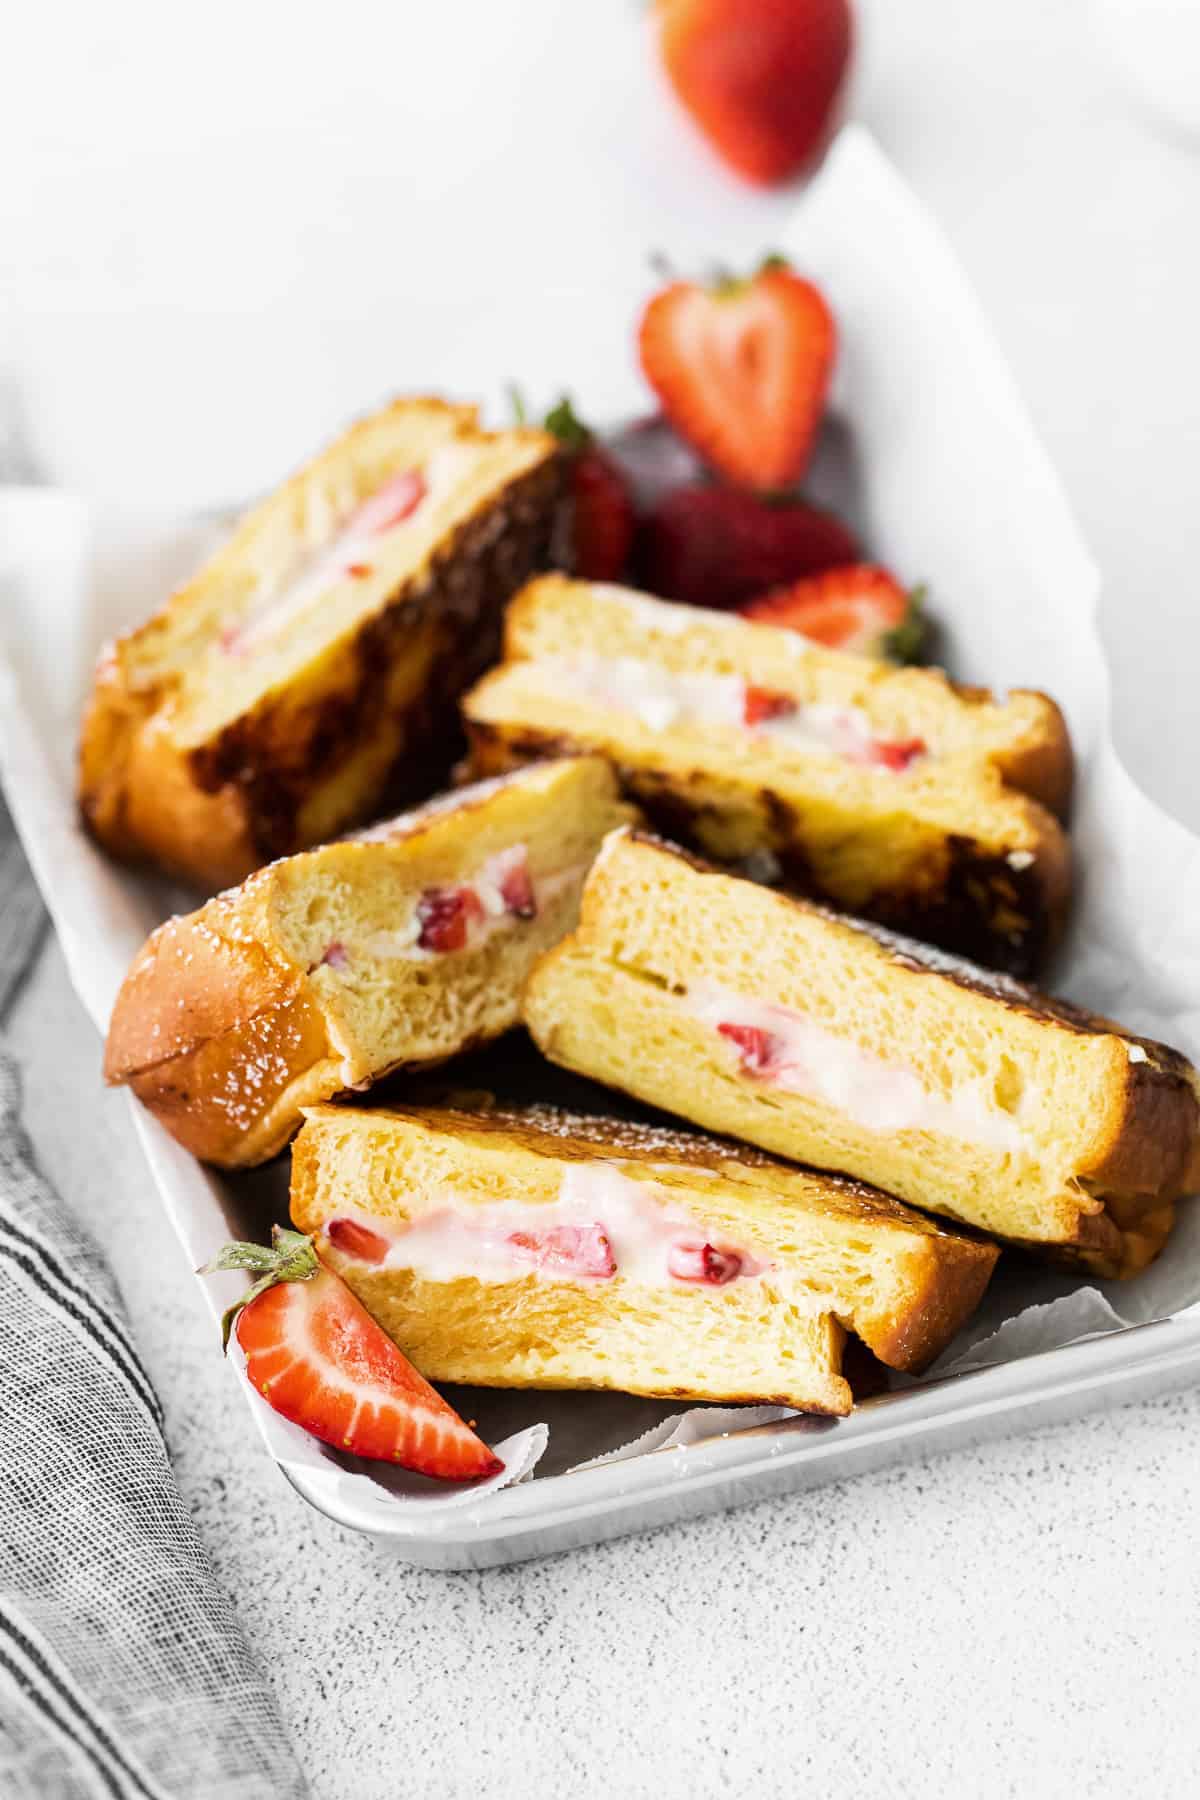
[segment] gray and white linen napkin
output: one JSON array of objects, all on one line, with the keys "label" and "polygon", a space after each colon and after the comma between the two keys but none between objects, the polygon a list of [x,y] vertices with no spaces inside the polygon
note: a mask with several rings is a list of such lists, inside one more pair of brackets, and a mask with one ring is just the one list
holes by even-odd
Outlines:
[{"label": "gray and white linen napkin", "polygon": [[[138,1356],[111,1273],[99,1249],[39,1172],[20,1122],[20,1086],[15,1062],[0,1041],[0,1794],[11,1800],[274,1800],[306,1793],[265,1676],[252,1655],[177,1490],[168,1457],[160,1406]],[[0,798],[0,1022],[36,950],[45,916]]]}]

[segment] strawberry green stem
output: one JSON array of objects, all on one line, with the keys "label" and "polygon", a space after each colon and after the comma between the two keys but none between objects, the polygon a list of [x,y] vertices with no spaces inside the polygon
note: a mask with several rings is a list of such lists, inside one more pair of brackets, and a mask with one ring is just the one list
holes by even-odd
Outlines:
[{"label": "strawberry green stem", "polygon": [[321,1269],[310,1237],[277,1225],[272,1227],[272,1245],[268,1247],[248,1242],[230,1242],[196,1273],[203,1275],[229,1270],[240,1269],[256,1273],[260,1276],[222,1316],[222,1344],[225,1351],[236,1319],[245,1306],[276,1283],[311,1279]]}]

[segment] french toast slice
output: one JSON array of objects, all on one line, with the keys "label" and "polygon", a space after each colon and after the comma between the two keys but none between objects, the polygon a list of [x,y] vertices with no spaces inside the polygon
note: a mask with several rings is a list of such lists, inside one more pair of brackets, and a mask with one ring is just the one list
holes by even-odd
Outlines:
[{"label": "french toast slice", "polygon": [[155,931],[134,961],[114,1006],[105,1052],[105,1078],[129,1086],[181,1144],[207,1161],[231,1168],[261,1162],[280,1150],[299,1125],[302,1106],[367,1086],[390,1070],[439,1063],[516,1025],[520,987],[534,960],[574,923],[584,875],[606,832],[632,815],[601,758],[554,761],[458,792],[365,833],[270,865],[189,916],[170,919]]},{"label": "french toast slice", "polygon": [[432,399],[402,399],[356,424],[246,516],[223,548],[142,627],[105,648],[82,729],[78,791],[84,820],[95,837],[117,857],[154,862],[207,892],[238,880],[268,860],[318,843],[378,812],[384,798],[401,805],[432,793],[460,750],[456,698],[495,654],[502,604],[533,571],[546,566],[563,480],[556,440],[537,429],[487,433],[477,428],[475,409]]},{"label": "french toast slice", "polygon": [[721,861],[781,879],[782,885],[1013,972],[1031,971],[1062,928],[1070,887],[1068,842],[1056,815],[1067,805],[1073,760],[1062,714],[1039,693],[1014,691],[1001,703],[984,690],[956,687],[938,670],[902,668],[814,645],[797,633],[608,586],[551,576],[533,581],[511,602],[505,620],[504,662],[465,696],[464,710],[476,773],[493,773],[540,755],[582,750],[602,752],[617,765],[624,787],[664,834]]},{"label": "french toast slice", "polygon": [[522,1014],[536,1042],[549,1058],[695,1122],[791,1159],[852,1174],[914,1205],[977,1227],[1000,1239],[1107,1276],[1133,1275],[1158,1252],[1171,1226],[1175,1199],[1200,1187],[1200,1077],[1181,1053],[1027,987],[866,924],[715,870],[656,840],[623,829],[607,841],[586,884],[579,928],[537,965],[526,987]]},{"label": "french toast slice", "polygon": [[844,1332],[855,1331],[883,1362],[918,1370],[943,1348],[979,1302],[998,1255],[995,1246],[934,1224],[862,1184],[789,1168],[759,1153],[695,1135],[537,1106],[513,1110],[312,1108],[293,1149],[292,1218],[419,1367],[433,1379],[498,1386],[607,1388],[694,1400],[772,1400],[819,1412],[845,1413],[852,1398],[840,1367]]}]

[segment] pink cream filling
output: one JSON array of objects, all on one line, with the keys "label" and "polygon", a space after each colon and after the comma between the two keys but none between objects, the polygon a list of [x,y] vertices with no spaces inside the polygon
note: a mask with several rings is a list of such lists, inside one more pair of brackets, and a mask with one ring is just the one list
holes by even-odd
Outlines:
[{"label": "pink cream filling", "polygon": [[636,1182],[605,1162],[571,1165],[564,1174],[557,1200],[544,1205],[504,1202],[469,1208],[451,1202],[434,1208],[399,1229],[385,1230],[351,1215],[335,1217],[325,1227],[330,1243],[342,1254],[375,1266],[410,1269],[427,1280],[442,1281],[472,1278],[485,1282],[507,1281],[532,1273],[542,1279],[594,1282],[619,1277],[646,1285],[726,1286],[735,1280],[761,1276],[771,1265],[744,1246],[713,1239],[702,1224],[672,1202],[656,1184]]},{"label": "pink cream filling", "polygon": [[1019,1117],[994,1106],[983,1080],[964,1081],[949,1097],[929,1091],[914,1070],[879,1058],[798,1012],[752,999],[711,983],[693,983],[683,1003],[689,1013],[716,1030],[737,1072],[764,1086],[817,1099],[874,1133],[931,1132],[1019,1155],[1031,1147]]},{"label": "pink cream filling", "polygon": [[332,542],[306,555],[280,593],[246,618],[230,626],[220,635],[220,648],[227,654],[240,657],[251,653],[302,614],[332,588],[348,578],[367,579],[374,573],[375,561],[391,547],[388,539],[417,513],[430,492],[423,472],[415,467],[395,475],[356,509]]},{"label": "pink cream filling", "polygon": [[571,657],[545,659],[539,666],[555,691],[635,715],[648,730],[663,731],[682,724],[736,728],[793,751],[831,755],[865,766],[900,774],[929,752],[921,737],[891,740],[879,737],[860,708],[818,702],[803,703],[786,694],[751,684],[734,675],[676,673],[641,659],[582,654]]}]

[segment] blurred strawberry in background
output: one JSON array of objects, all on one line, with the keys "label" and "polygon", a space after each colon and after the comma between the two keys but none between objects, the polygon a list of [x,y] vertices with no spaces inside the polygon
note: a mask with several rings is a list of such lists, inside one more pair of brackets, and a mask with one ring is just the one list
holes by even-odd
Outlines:
[{"label": "blurred strawberry in background", "polygon": [[906,591],[889,571],[874,565],[856,564],[836,567],[766,593],[738,609],[746,619],[798,631],[814,642],[862,655],[902,662],[914,660],[922,647],[924,628],[921,588]]},{"label": "blurred strawberry in background", "polygon": [[747,180],[766,186],[786,181],[814,162],[831,134],[854,40],[849,0],[655,0],[661,60],[677,96],[728,165]]},{"label": "blurred strawberry in background", "polygon": [[621,469],[577,416],[567,395],[545,417],[544,426],[565,445],[571,456],[571,489],[573,504],[572,561],[575,574],[581,578],[598,581],[615,581],[624,571],[633,543],[635,520],[632,496]]},{"label": "blurred strawberry in background", "polygon": [[638,546],[638,574],[643,585],[654,594],[695,605],[733,607],[796,579],[857,560],[858,546],[850,530],[834,516],[796,497],[767,501],[745,490],[696,482],[664,494],[642,523]]},{"label": "blurred strawberry in background", "polygon": [[759,490],[780,490],[799,480],[808,463],[822,419],[836,352],[836,328],[832,314],[819,289],[792,271],[783,258],[770,255],[749,278],[721,272],[707,284],[677,279],[653,296],[644,311],[638,335],[642,367],[670,422],[710,467],[728,479]]},{"label": "blurred strawberry in background", "polygon": [[[569,483],[571,500],[570,567],[581,580],[616,581],[626,569],[633,545],[636,520],[633,493],[620,465],[576,414],[570,398],[564,395],[545,417],[542,424],[567,450],[570,468]],[[520,390],[514,386],[510,391],[515,418],[520,425],[526,421],[526,410]]]}]

